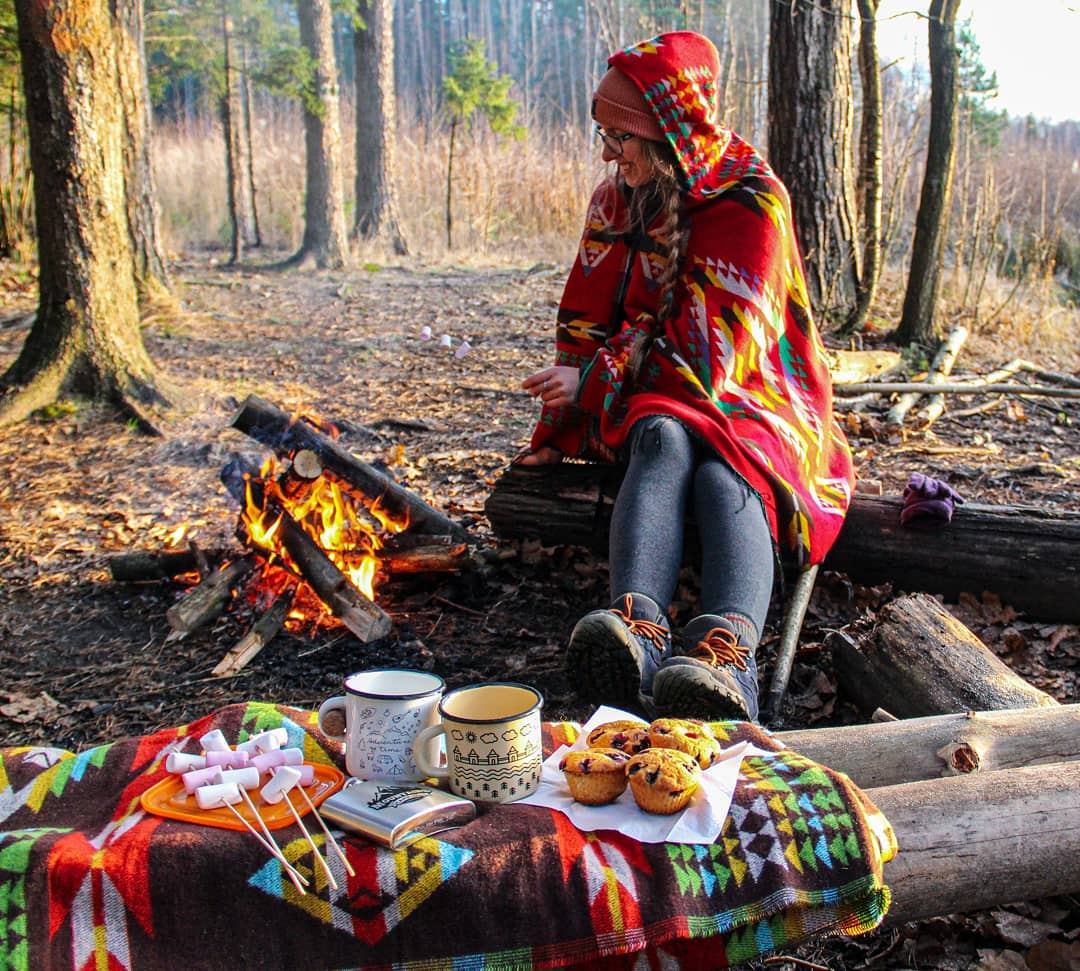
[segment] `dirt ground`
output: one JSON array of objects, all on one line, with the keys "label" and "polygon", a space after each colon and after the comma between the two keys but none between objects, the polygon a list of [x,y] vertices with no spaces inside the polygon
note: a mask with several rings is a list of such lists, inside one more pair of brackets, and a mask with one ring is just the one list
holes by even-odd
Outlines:
[{"label": "dirt ground", "polygon": [[[583,550],[504,542],[493,536],[483,514],[484,501],[498,475],[529,434],[537,408],[518,386],[523,375],[550,362],[552,323],[565,268],[548,264],[517,268],[371,267],[346,273],[280,272],[264,267],[225,268],[205,256],[174,267],[183,312],[147,320],[145,336],[151,355],[179,390],[180,409],[159,439],[143,436],[100,407],[62,407],[0,434],[0,564],[0,744],[83,747],[195,719],[227,703],[254,698],[312,708],[339,689],[343,675],[368,666],[402,666],[435,670],[451,687],[479,680],[521,680],[538,686],[545,696],[545,718],[584,718],[592,706],[576,696],[561,667],[566,638],[578,615],[607,602],[606,564]],[[472,569],[456,574],[407,576],[381,584],[376,599],[394,622],[390,638],[367,647],[342,627],[284,631],[235,676],[215,679],[210,671],[251,625],[258,606],[242,595],[213,624],[182,639],[171,638],[165,611],[187,592],[183,583],[120,584],[110,580],[109,558],[121,553],[197,543],[201,549],[234,548],[237,511],[218,475],[234,453],[264,453],[229,423],[247,394],[339,424],[342,444],[469,528]],[[846,418],[860,478],[896,495],[914,470],[946,479],[969,500],[1080,510],[1080,408],[1075,400],[987,401],[964,398],[927,429],[910,420],[902,437],[885,435],[880,409]],[[995,913],[943,919],[844,944],[813,945],[801,957],[837,967],[1010,968],[1068,966],[1037,963],[1039,940],[1080,952],[1076,901],[1055,899]],[[889,598],[893,591],[855,589],[841,576],[823,574],[807,615],[784,714],[787,727],[862,720],[839,690],[821,645],[826,631],[846,625]],[[1080,701],[1080,632],[1045,618],[1029,621],[975,592],[951,609],[1023,676],[1064,702]],[[32,279],[0,267],[0,367],[14,359],[37,301]],[[953,377],[986,373],[1018,353],[999,341],[971,339],[962,353]],[[1035,361],[1047,371],[1078,375],[1078,357],[1058,352]],[[767,680],[777,631],[768,630],[760,657]],[[426,324],[435,339],[419,339]]]}]

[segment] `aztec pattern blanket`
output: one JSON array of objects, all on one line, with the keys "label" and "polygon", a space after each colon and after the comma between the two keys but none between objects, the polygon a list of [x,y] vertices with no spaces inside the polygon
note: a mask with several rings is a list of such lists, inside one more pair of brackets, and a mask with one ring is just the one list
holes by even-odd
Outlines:
[{"label": "aztec pattern blanket", "polygon": [[832,409],[832,387],[821,339],[812,317],[786,189],[755,148],[716,123],[716,49],[701,35],[677,30],[615,54],[608,62],[635,81],[671,144],[688,181],[689,244],[675,284],[675,313],[663,323],[632,391],[624,379],[632,347],[656,327],[661,290],[669,259],[663,242],[666,217],[661,212],[643,234],[628,233],[628,206],[622,187],[609,177],[596,189],[589,204],[583,236],[557,314],[555,363],[582,370],[575,405],[543,408],[530,447],[555,447],[566,455],[611,462],[637,419],[654,414],[674,415],[738,472],[761,497],[776,541],[799,566],[821,561],[839,533],[855,483],[850,450]]},{"label": "aztec pattern blanket", "polygon": [[[713,968],[733,965],[816,934],[859,934],[879,923],[890,901],[881,866],[897,849],[887,822],[848,779],[778,746],[765,731],[744,723],[717,723],[718,730],[732,741],[747,738],[774,754],[745,760],[727,827],[714,845],[638,844],[614,832],[581,833],[553,810],[510,805],[485,810],[467,826],[426,838],[396,853],[354,836],[342,838],[355,878],[330,854],[340,889],[332,892],[295,825],[274,832],[286,855],[313,883],[302,897],[252,835],[145,814],[138,797],[165,776],[164,758],[217,727],[233,742],[283,724],[311,762],[341,765],[341,747],[319,735],[313,712],[262,703],[230,705],[187,726],[73,753],[51,748],[0,749],[0,965],[6,968],[211,969],[234,967],[409,969],[535,969],[571,966],[629,970],[646,954],[653,965]],[[577,725],[558,723],[544,725],[546,749],[572,741]]]}]

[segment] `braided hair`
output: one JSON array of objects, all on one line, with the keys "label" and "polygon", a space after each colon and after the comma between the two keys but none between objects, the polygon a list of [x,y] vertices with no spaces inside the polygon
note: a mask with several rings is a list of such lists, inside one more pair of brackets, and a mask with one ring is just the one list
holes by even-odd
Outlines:
[{"label": "braided hair", "polygon": [[629,229],[632,234],[643,234],[651,222],[659,216],[663,217],[654,239],[665,261],[664,269],[658,281],[660,292],[657,312],[649,332],[636,340],[630,351],[623,381],[623,394],[627,395],[639,382],[646,358],[654,343],[663,333],[665,323],[677,314],[676,285],[683,268],[690,238],[690,226],[686,208],[686,182],[674,151],[668,142],[640,139],[642,159],[652,167],[653,178],[647,185],[631,192],[629,204]]}]

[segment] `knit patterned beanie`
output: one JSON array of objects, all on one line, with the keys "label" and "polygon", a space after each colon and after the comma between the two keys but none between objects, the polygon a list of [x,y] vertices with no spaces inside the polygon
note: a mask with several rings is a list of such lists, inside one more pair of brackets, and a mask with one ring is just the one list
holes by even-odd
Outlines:
[{"label": "knit patterned beanie", "polygon": [[[724,155],[730,140],[730,132],[716,123],[719,58],[716,48],[708,38],[693,31],[676,31],[659,35],[649,40],[631,46],[611,56],[607,63],[630,80],[640,92],[664,136],[674,149],[692,195]],[[623,123],[621,128],[641,134]]]},{"label": "knit patterned beanie", "polygon": [[610,68],[599,82],[593,101],[592,110],[593,119],[605,129],[617,129],[654,141],[663,141],[665,136],[638,86],[626,75],[615,68]]}]

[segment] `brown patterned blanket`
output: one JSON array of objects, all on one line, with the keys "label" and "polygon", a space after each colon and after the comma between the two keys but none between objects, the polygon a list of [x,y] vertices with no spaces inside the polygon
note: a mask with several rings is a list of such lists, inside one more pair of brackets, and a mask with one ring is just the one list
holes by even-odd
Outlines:
[{"label": "brown patterned blanket", "polygon": [[[287,726],[290,746],[303,745],[308,762],[342,765],[340,746],[320,736],[312,712],[262,703],[231,705],[187,726],[93,748],[78,755],[50,748],[0,748],[0,965],[11,968],[201,969],[242,968],[532,969],[574,966],[628,970],[646,953],[654,965],[717,968],[737,964],[817,934],[860,934],[879,924],[889,903],[881,867],[897,850],[889,824],[850,780],[777,745],[765,731],[745,723],[718,723],[713,727],[732,741],[747,739],[773,754],[745,759],[727,826],[713,845],[640,844],[614,832],[581,833],[556,811],[510,804],[486,810],[469,824],[392,852],[356,836],[338,837],[356,873],[351,878],[332,853],[339,890],[332,891],[295,824],[274,832],[286,855],[312,883],[303,897],[251,834],[168,819],[142,811],[140,795],[165,777],[164,757],[181,748],[196,752],[198,737],[218,727],[233,744],[270,727]],[[544,725],[545,751],[574,739],[577,725]]]}]

